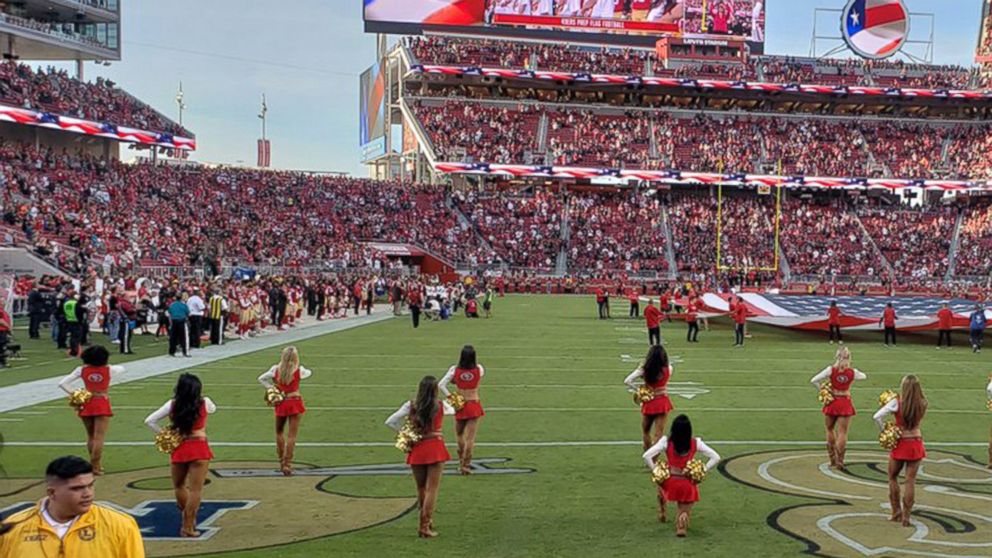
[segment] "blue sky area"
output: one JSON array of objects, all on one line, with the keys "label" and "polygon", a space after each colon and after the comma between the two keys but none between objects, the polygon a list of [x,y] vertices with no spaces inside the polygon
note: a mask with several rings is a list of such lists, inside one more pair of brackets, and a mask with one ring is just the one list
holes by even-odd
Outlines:
[{"label": "blue sky area", "polygon": [[[364,176],[358,149],[358,77],[375,59],[374,35],[364,35],[360,0],[283,0],[276,2],[233,0],[174,0],[167,2],[124,0],[123,5],[123,61],[105,67],[90,63],[85,66],[87,80],[100,75],[111,79],[172,118],[178,118],[175,97],[178,84],[182,80],[188,107],[183,122],[197,134],[199,146],[195,159],[208,162],[254,164],[256,140],[260,135],[259,108],[262,91],[267,97],[269,112],[267,135],[272,143],[272,166],[287,169],[342,171]],[[905,0],[911,11],[935,13],[935,63],[971,65],[977,38],[981,0]],[[842,8],[845,0],[767,0],[767,53],[808,55],[815,7]],[[839,29],[836,16],[821,17],[821,33]],[[913,38],[925,34],[923,26],[914,19]],[[822,42],[821,52],[830,45]]]}]

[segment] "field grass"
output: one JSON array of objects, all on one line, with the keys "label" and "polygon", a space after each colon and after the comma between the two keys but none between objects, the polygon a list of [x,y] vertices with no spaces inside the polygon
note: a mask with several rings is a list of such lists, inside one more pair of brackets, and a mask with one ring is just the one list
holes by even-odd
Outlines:
[{"label": "field grass", "polygon": [[[312,525],[304,524],[294,539],[313,539],[279,547],[280,557],[458,555],[489,556],[642,556],[660,551],[673,556],[784,556],[801,554],[808,546],[769,527],[769,516],[782,508],[818,502],[815,498],[757,489],[733,480],[725,471],[713,471],[703,486],[688,540],[675,539],[673,526],[657,523],[655,493],[640,457],[639,413],[621,383],[647,349],[642,320],[595,320],[595,304],[587,297],[512,296],[496,300],[496,318],[425,324],[413,331],[406,317],[297,343],[304,363],[315,372],[302,388],[307,405],[296,461],[322,467],[402,463],[383,420],[409,396],[425,373],[440,376],[455,362],[462,344],[473,343],[487,372],[481,392],[487,415],[481,422],[475,459],[507,458],[512,461],[491,466],[533,469],[533,473],[443,478],[435,522],[442,537],[429,541],[416,540],[416,513],[367,514],[370,527],[323,538],[321,522],[362,512],[363,503],[415,497],[410,476],[338,476],[321,485],[325,491],[357,497],[353,509],[325,510],[313,489],[325,479],[314,477],[290,486],[270,478],[267,485],[288,487],[276,496],[312,513]],[[685,344],[683,323],[663,324],[662,331],[669,353],[676,359],[674,382],[693,382],[694,398],[673,397],[677,412],[691,416],[695,431],[726,458],[763,451],[822,450],[822,419],[809,378],[831,362],[834,348],[821,336],[755,326],[745,349],[733,349],[730,325],[716,320],[695,345]],[[880,332],[848,336],[855,363],[869,378],[855,386],[854,400],[859,412],[852,425],[851,440],[874,443],[876,431],[870,417],[879,391],[896,387],[905,373],[919,374],[932,407],[924,428],[928,443],[972,444],[940,447],[985,463],[990,421],[983,396],[990,361],[963,347],[938,352],[930,335],[904,336],[897,348],[883,348]],[[268,462],[274,467],[271,409],[264,406],[255,378],[278,358],[276,348],[194,368],[221,410],[210,418],[209,430],[219,468],[226,462]],[[7,442],[0,460],[10,479],[36,479],[50,458],[86,449],[62,444],[84,440],[82,427],[63,400],[0,415],[0,427]],[[110,443],[151,441],[142,418],[169,397],[176,374],[114,387]],[[98,483],[98,499],[115,482],[113,473],[163,466],[168,460],[149,446],[109,446],[103,463],[111,474]],[[73,363],[60,361],[0,374],[0,385],[68,372]],[[250,547],[268,546],[272,533],[287,527],[270,514],[256,529]],[[36,487],[1,502],[37,500],[42,491]],[[199,554],[204,550],[191,541],[172,553]],[[164,349],[138,344],[139,357],[164,353]],[[239,557],[270,556],[271,548],[234,553]],[[445,438],[454,443],[453,421],[445,421]],[[854,445],[850,451],[878,450],[872,445]],[[982,480],[975,491],[992,495]],[[32,356],[48,354],[40,342]],[[223,521],[215,544],[225,537]],[[232,442],[261,443],[244,446],[225,445]],[[10,488],[24,481],[7,480]],[[625,305],[613,314],[626,315]]]}]

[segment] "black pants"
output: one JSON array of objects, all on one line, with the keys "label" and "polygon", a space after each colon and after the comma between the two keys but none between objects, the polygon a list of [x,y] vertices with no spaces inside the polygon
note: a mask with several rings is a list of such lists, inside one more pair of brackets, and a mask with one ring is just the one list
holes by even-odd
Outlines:
[{"label": "black pants", "polygon": [[640,316],[639,307],[639,302],[631,302],[630,304],[629,317],[635,318]]},{"label": "black pants", "polygon": [[661,345],[660,327],[648,328],[649,345]]},{"label": "black pants", "polygon": [[943,330],[939,330],[938,347],[940,347],[945,339],[949,348],[951,345],[951,330],[945,330],[941,329]]},{"label": "black pants", "polygon": [[7,367],[7,345],[9,341],[9,332],[3,331],[0,334],[0,366]]},{"label": "black pants", "polygon": [[745,337],[744,332],[745,324],[735,324],[735,345],[739,345],[743,346]]},{"label": "black pants", "polygon": [[195,316],[191,315],[189,319],[189,342],[191,348],[200,348],[200,338],[203,328],[203,316]]},{"label": "black pants", "polygon": [[698,342],[698,338],[699,328],[697,320],[688,321],[687,342]]},{"label": "black pants", "polygon": [[40,338],[40,326],[43,319],[43,315],[39,314],[30,314],[29,331],[29,337],[32,339],[36,339]]},{"label": "black pants", "polygon": [[896,345],[896,331],[895,327],[885,327],[884,332],[885,344],[889,346],[889,341],[891,337],[891,344]]},{"label": "black pants", "polygon": [[132,352],[131,347],[131,336],[130,323],[126,316],[122,315],[119,319],[118,338],[120,342],[119,345],[119,350],[121,354],[127,354]]},{"label": "black pants", "polygon": [[419,327],[421,309],[419,305],[410,305],[411,315],[414,329]]},{"label": "black pants", "polygon": [[223,344],[224,321],[223,314],[219,319],[210,319],[210,340],[212,345],[219,345]]},{"label": "black pants", "polygon": [[87,317],[84,321],[80,322],[80,344],[83,346],[89,346],[89,335],[90,331],[89,318]]},{"label": "black pants", "polygon": [[58,329],[56,339],[57,344],[57,348],[62,349],[67,348],[68,326],[67,322],[63,319],[60,319],[58,323]]},{"label": "black pants", "polygon": [[983,344],[984,330],[979,330],[972,329],[970,332],[970,338],[971,344],[975,350],[980,350]]},{"label": "black pants", "polygon": [[67,322],[66,327],[68,331],[69,351],[70,355],[74,356],[78,356],[79,352],[81,336],[81,324],[78,322]]},{"label": "black pants", "polygon": [[169,354],[174,356],[180,347],[184,356],[189,354],[189,332],[187,320],[174,320],[170,326],[169,347]]},{"label": "black pants", "polygon": [[606,319],[606,309],[605,302],[598,302],[598,307],[599,319]]},{"label": "black pants", "polygon": [[374,298],[370,295],[366,300],[366,311],[367,315],[371,315],[373,308]]},{"label": "black pants", "polygon": [[842,341],[841,331],[839,325],[829,325],[829,336],[830,341],[838,341],[838,342]]},{"label": "black pants", "polygon": [[361,302],[362,301],[361,297],[353,296],[354,308],[354,314],[357,315],[359,314]]}]

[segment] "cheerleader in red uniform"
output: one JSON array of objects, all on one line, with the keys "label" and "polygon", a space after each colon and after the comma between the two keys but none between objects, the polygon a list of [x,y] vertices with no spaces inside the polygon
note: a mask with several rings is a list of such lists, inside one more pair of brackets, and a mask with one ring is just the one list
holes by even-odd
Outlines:
[{"label": "cheerleader in red uniform", "polygon": [[638,387],[636,381],[643,377],[644,385],[654,390],[654,398],[641,406],[643,447],[646,450],[662,436],[666,425],[668,415],[674,408],[667,394],[667,385],[672,375],[672,370],[667,353],[661,345],[653,345],[648,351],[644,364],[625,378],[624,383],[634,392]]},{"label": "cheerleader in red uniform", "polygon": [[410,418],[415,428],[422,434],[422,439],[414,445],[406,460],[411,467],[417,488],[420,513],[418,533],[421,538],[437,537],[438,533],[434,531],[432,518],[445,462],[451,459],[445,446],[442,435],[443,415],[455,415],[454,409],[439,397],[438,380],[433,376],[425,376],[420,382],[415,401],[408,401],[386,420],[386,425],[397,431],[401,429],[406,419]]},{"label": "cheerleader in red uniform", "polygon": [[[873,417],[880,430],[884,430],[885,418],[890,415],[894,415],[896,425],[901,429],[901,437],[897,445],[890,453],[888,470],[889,484],[889,496],[892,512],[890,521],[901,521],[903,526],[910,526],[910,516],[915,500],[915,485],[917,473],[922,460],[927,456],[921,432],[921,427],[928,405],[918,379],[915,375],[907,375],[902,380],[900,397],[894,399],[878,411]],[[905,469],[904,495],[900,501],[899,475]]]},{"label": "cheerleader in red uniform", "polygon": [[463,347],[458,365],[451,367],[439,383],[439,389],[447,397],[450,393],[447,387],[452,380],[458,388],[458,392],[465,398],[465,406],[455,414],[456,423],[455,427],[458,445],[460,472],[463,476],[471,474],[471,460],[477,432],[478,420],[485,415],[479,397],[479,384],[485,373],[484,367],[477,364],[476,353],[473,346],[467,345]]},{"label": "cheerleader in red uniform", "polygon": [[82,352],[81,357],[83,364],[61,380],[58,386],[69,395],[74,391],[69,385],[78,380],[82,380],[86,390],[92,394],[92,399],[77,413],[84,425],[87,435],[87,447],[95,475],[103,475],[103,470],[101,464],[104,441],[109,427],[110,419],[113,415],[108,394],[111,378],[125,372],[124,366],[108,366],[109,354],[103,346],[91,346]]},{"label": "cheerleader in red uniform", "polygon": [[145,424],[157,434],[162,430],[158,423],[168,417],[172,427],[182,436],[183,441],[171,454],[171,475],[177,503],[182,515],[181,537],[197,537],[201,534],[196,529],[196,517],[201,501],[203,488],[213,454],[208,443],[206,433],[207,415],[216,412],[216,406],[210,398],[202,397],[202,385],[198,377],[185,372],[178,378],[173,397],[145,419]]},{"label": "cheerleader in red uniform", "polygon": [[699,487],[684,475],[683,470],[689,462],[695,458],[697,452],[701,453],[708,459],[704,468],[708,471],[718,464],[721,458],[715,451],[705,444],[701,438],[693,438],[691,422],[686,415],[678,415],[673,422],[669,436],[664,436],[643,454],[643,459],[649,468],[654,468],[656,456],[664,453],[671,475],[659,489],[659,520],[663,522],[667,520],[666,500],[676,502],[678,511],[676,523],[676,536],[686,537],[692,507],[699,499]]},{"label": "cheerleader in red uniform", "polygon": [[856,369],[851,368],[851,356],[847,347],[842,347],[837,351],[835,363],[831,366],[824,369],[810,380],[817,390],[822,382],[829,380],[834,399],[831,403],[824,407],[822,411],[825,419],[826,441],[831,468],[844,469],[844,465],[848,432],[851,419],[856,413],[852,402],[850,389],[853,382],[868,379],[864,373]]},{"label": "cheerleader in red uniform", "polygon": [[[300,393],[300,380],[309,378],[312,374],[310,370],[301,366],[297,347],[289,346],[282,351],[280,362],[261,375],[257,380],[266,388],[275,387],[284,394],[284,399],[275,408],[275,420],[277,452],[280,459],[281,472],[287,476],[292,475],[292,462],[301,418],[305,411],[304,403]],[[288,434],[283,437],[288,423]]]}]

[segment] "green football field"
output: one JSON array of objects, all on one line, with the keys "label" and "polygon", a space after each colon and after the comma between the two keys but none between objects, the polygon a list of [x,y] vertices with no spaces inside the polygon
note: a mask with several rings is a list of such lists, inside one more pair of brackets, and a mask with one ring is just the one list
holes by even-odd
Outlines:
[{"label": "green football field", "polygon": [[[615,305],[613,320],[596,320],[595,303],[588,297],[512,296],[495,301],[495,318],[428,323],[413,331],[409,318],[394,319],[298,343],[303,363],[315,373],[302,387],[307,406],[296,456],[298,475],[289,479],[260,473],[276,468],[271,411],[255,378],[278,360],[278,348],[193,368],[220,409],[207,426],[216,457],[204,500],[236,502],[211,519],[212,535],[204,541],[148,540],[149,555],[232,555],[301,557],[322,556],[789,556],[813,551],[830,557],[863,555],[992,556],[992,472],[985,469],[992,414],[986,410],[985,386],[991,367],[987,355],[971,353],[960,334],[954,351],[935,350],[935,335],[902,336],[898,348],[884,348],[880,331],[848,336],[855,364],[869,379],[854,386],[854,401],[859,412],[852,425],[847,473],[823,468],[822,416],[809,378],[832,361],[834,349],[823,336],[755,326],[745,349],[733,349],[730,324],[716,319],[696,344],[685,344],[685,323],[662,324],[663,339],[675,363],[671,389],[676,412],[690,415],[696,435],[704,438],[726,460],[703,484],[687,539],[676,539],[673,525],[657,522],[655,490],[640,456],[640,413],[621,383],[648,349],[643,321],[626,319],[626,304]],[[444,477],[435,520],[439,539],[417,540],[414,481],[397,466],[404,460],[383,420],[413,393],[423,374],[443,375],[466,342],[474,345],[487,373],[480,390],[487,414],[480,424],[475,457],[479,474]],[[108,473],[97,482],[97,498],[131,509],[172,498],[166,476],[167,456],[157,453],[142,419],[170,396],[176,373],[112,388],[114,411],[104,463]],[[896,387],[906,373],[919,374],[931,407],[923,429],[931,456],[922,470],[915,527],[906,529],[885,521],[885,454],[878,449],[872,416],[881,390]],[[36,483],[49,459],[69,453],[85,454],[83,428],[62,399],[0,415],[5,444],[0,459],[8,478],[0,484],[0,509],[43,496]],[[74,365],[40,342],[26,344],[26,355],[44,364],[0,372],[0,385],[67,373]],[[140,357],[163,354],[164,348],[142,340],[136,346]],[[454,444],[453,420],[445,420],[445,439]],[[306,474],[307,467],[337,469]]]}]

